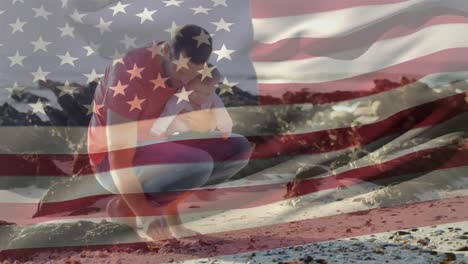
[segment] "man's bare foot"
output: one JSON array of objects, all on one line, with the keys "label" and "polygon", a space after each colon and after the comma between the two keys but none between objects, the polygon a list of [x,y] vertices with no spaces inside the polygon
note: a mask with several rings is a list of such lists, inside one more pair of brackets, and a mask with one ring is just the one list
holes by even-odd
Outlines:
[{"label": "man's bare foot", "polygon": [[175,226],[170,226],[170,230],[171,230],[173,235],[177,238],[183,238],[195,236],[202,235],[202,234],[194,230],[188,228],[181,225],[177,225]]},{"label": "man's bare foot", "polygon": [[172,235],[169,225],[164,217],[161,218],[157,218],[148,224],[148,226],[144,231],[148,237],[154,240],[163,240],[176,238]]}]

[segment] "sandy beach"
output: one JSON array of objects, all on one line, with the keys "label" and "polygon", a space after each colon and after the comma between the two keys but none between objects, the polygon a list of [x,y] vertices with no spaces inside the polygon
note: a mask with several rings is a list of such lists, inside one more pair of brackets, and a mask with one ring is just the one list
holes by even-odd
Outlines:
[{"label": "sandy beach", "polygon": [[[97,263],[318,263],[468,263],[468,221],[456,221],[437,216],[460,210],[462,217],[467,204],[460,204],[467,193],[466,188],[468,183],[464,177],[467,168],[463,167],[444,171],[446,181],[451,183],[440,189],[427,190],[420,183],[433,181],[441,177],[440,172],[434,171],[421,177],[384,188],[376,184],[365,182],[347,187],[321,191],[260,206],[232,210],[208,211],[194,205],[192,200],[182,204],[193,212],[182,215],[185,226],[208,236],[197,238],[187,238],[179,244],[165,241],[152,241],[153,248],[142,246],[131,248],[94,248],[92,243],[100,244],[98,239],[83,247],[83,242],[77,241],[75,249],[55,250],[64,241],[50,241],[49,246],[34,252],[25,259],[15,258],[19,255],[0,255],[5,263]],[[32,187],[0,191],[2,199],[29,202],[39,199],[45,190]],[[52,226],[57,233],[61,226],[92,222],[94,230],[107,221],[104,217],[94,217],[91,212],[86,218],[60,221],[52,221],[36,224],[36,228]],[[292,174],[263,174],[263,182],[288,181]],[[226,188],[230,185],[246,185],[259,180],[259,174],[234,182],[217,186]],[[414,219],[428,223],[440,223],[435,225],[411,227]],[[395,188],[408,195],[394,197],[391,190]],[[20,232],[12,241],[19,241],[27,235]],[[126,243],[141,243],[134,237],[128,237]],[[410,202],[420,202],[419,207],[404,206]],[[445,204],[434,202],[440,199],[450,201]],[[388,219],[380,223],[376,222],[383,216]],[[409,212],[415,212],[415,217],[408,216]],[[386,211],[378,208],[383,205],[387,207]],[[73,240],[66,243],[73,245]]]}]

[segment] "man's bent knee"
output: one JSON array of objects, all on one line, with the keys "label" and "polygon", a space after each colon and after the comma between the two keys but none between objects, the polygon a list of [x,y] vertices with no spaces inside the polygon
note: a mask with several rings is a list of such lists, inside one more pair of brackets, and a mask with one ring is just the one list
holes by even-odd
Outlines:
[{"label": "man's bent knee", "polygon": [[252,154],[253,150],[251,143],[243,136],[239,134],[232,134],[231,138],[234,140],[233,147],[235,148],[234,152],[234,156],[239,159],[245,160],[249,160]]}]

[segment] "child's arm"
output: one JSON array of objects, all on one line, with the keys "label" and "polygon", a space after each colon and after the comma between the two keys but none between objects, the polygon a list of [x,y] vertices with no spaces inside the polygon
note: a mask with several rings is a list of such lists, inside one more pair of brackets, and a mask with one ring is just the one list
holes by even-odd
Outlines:
[{"label": "child's arm", "polygon": [[151,128],[151,132],[154,138],[159,139],[167,139],[168,135],[165,134],[169,126],[175,118],[179,112],[183,109],[184,102],[177,104],[177,97],[173,96],[167,102],[164,109],[159,118],[158,117]]},{"label": "child's arm", "polygon": [[232,132],[233,122],[223,103],[221,99],[218,95],[214,94],[213,97],[213,107],[215,115],[216,120],[216,124],[218,128],[222,133],[223,131],[223,136],[224,138],[228,138],[231,134]]}]

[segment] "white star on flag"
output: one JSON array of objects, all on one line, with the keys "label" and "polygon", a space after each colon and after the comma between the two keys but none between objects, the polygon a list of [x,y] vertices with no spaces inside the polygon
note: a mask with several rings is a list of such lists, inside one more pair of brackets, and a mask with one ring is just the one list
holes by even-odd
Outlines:
[{"label": "white star on flag", "polygon": [[119,42],[125,45],[125,49],[127,50],[131,48],[135,48],[138,46],[135,43],[136,39],[138,38],[134,37],[136,38],[132,38],[130,37],[126,34],[125,33],[124,40],[122,40]]},{"label": "white star on flag", "polygon": [[73,57],[69,54],[68,50],[65,55],[57,55],[61,60],[60,66],[61,65],[66,64],[70,64],[71,66],[75,66],[74,63],[75,60],[79,60],[78,59],[77,57]]},{"label": "white star on flag", "polygon": [[161,2],[165,3],[165,7],[173,6],[180,7],[180,4],[184,2],[185,1],[179,0],[169,0],[167,1],[163,1]]},{"label": "white star on flag", "polygon": [[26,23],[27,25],[27,22],[22,21],[18,18],[17,18],[15,23],[8,24],[12,27],[12,33],[10,34],[14,34],[14,33],[19,31],[20,32],[25,32],[23,31],[23,27]]},{"label": "white star on flag", "polygon": [[161,45],[156,44],[158,43],[153,42],[152,46],[146,49],[151,52],[151,57],[153,58],[157,55],[164,56],[163,51],[163,46]]},{"label": "white star on flag", "polygon": [[221,49],[213,51],[217,56],[218,54],[217,62],[222,59],[225,58],[232,61],[231,54],[236,51],[228,49],[227,49],[225,45],[223,44]]},{"label": "white star on flag", "polygon": [[137,95],[135,95],[134,99],[130,101],[128,101],[126,102],[130,105],[130,109],[129,112],[130,112],[135,109],[137,109],[142,110],[142,106],[140,105],[147,99],[139,99]]},{"label": "white star on flag", "polygon": [[114,91],[113,97],[114,97],[119,94],[121,94],[125,96],[125,89],[129,86],[127,85],[122,85],[120,80],[119,80],[117,85],[109,88]]},{"label": "white star on flag", "polygon": [[31,72],[31,73],[34,77],[33,82],[40,81],[38,80],[46,81],[46,76],[51,72],[43,72],[41,66],[39,66],[36,72]]},{"label": "white star on flag", "polygon": [[171,26],[171,27],[164,30],[169,33],[170,33],[171,37],[171,39],[173,39],[177,36],[175,35],[182,36],[181,32],[178,30],[180,26],[178,26],[173,20]]},{"label": "white star on flag", "polygon": [[131,74],[130,80],[131,80],[137,77],[141,79],[142,78],[141,73],[145,68],[144,67],[140,68],[136,65],[136,62],[131,70],[127,70],[127,72]]},{"label": "white star on flag", "polygon": [[89,56],[95,53],[94,49],[90,46],[85,46],[83,47],[87,52],[86,56]]},{"label": "white star on flag", "polygon": [[61,90],[59,96],[60,97],[61,97],[68,94],[68,95],[73,96],[73,94],[75,91],[76,87],[70,85],[68,79],[63,86],[56,86]]},{"label": "white star on flag", "polygon": [[180,54],[178,59],[176,60],[174,60],[171,62],[177,65],[176,71],[178,71],[183,68],[189,69],[188,64],[188,63],[190,60],[190,58],[188,57],[186,57],[182,54]]},{"label": "white star on flag", "polygon": [[67,22],[64,27],[57,27],[61,32],[61,37],[68,36],[72,37],[73,39],[74,37],[74,29],[75,28],[71,27]]},{"label": "white star on flag", "polygon": [[236,86],[239,83],[230,83],[227,78],[224,78],[224,79],[221,84],[218,85],[218,86],[220,89],[220,95],[225,94],[223,93],[228,93],[233,94],[232,87]]},{"label": "white star on flag", "polygon": [[216,32],[221,30],[225,30],[226,31],[231,32],[230,28],[228,28],[234,24],[235,23],[230,23],[226,22],[222,17],[218,22],[211,22],[212,25],[213,23],[216,27]]},{"label": "white star on flag", "polygon": [[215,66],[211,67],[208,67],[208,65],[206,62],[203,69],[198,71],[198,74],[199,72],[202,76],[201,77],[202,82],[206,77],[212,78],[212,76],[211,72],[216,68]]},{"label": "white star on flag", "polygon": [[97,74],[95,68],[93,68],[91,73],[89,74],[84,74],[87,78],[87,83],[91,83],[91,82],[95,81],[103,76],[103,74]]},{"label": "white star on flag", "polygon": [[82,20],[85,15],[86,17],[86,14],[80,14],[77,10],[76,8],[73,13],[73,14],[70,15],[70,16],[73,20],[74,21],[78,23],[83,24],[83,20]]},{"label": "white star on flag", "polygon": [[52,43],[50,42],[44,41],[41,36],[40,35],[37,41],[33,41],[29,42],[34,46],[34,48],[33,52],[35,52],[39,50],[41,50],[45,52],[49,52],[47,50],[47,45],[49,45]]},{"label": "white star on flag", "polygon": [[40,8],[32,8],[35,13],[34,17],[36,18],[37,17],[41,17],[45,19],[46,20],[48,20],[48,15],[49,17],[52,13],[49,12],[45,10],[43,5],[41,5]]},{"label": "white star on flag", "polygon": [[177,104],[181,101],[185,101],[189,102],[189,96],[193,91],[194,90],[188,91],[186,91],[184,86],[183,88],[182,86],[182,91],[178,93],[173,94],[178,98],[177,103]]},{"label": "white star on flag", "polygon": [[10,61],[11,61],[10,66],[11,67],[15,65],[25,66],[23,64],[23,60],[27,57],[25,56],[23,56],[19,55],[19,54],[18,50],[17,50],[14,56],[8,57]]},{"label": "white star on flag", "polygon": [[44,108],[44,104],[40,101],[38,100],[36,103],[32,104],[27,104],[32,108],[32,112],[35,113],[41,113],[45,115],[46,115],[45,109]]},{"label": "white star on flag", "polygon": [[26,87],[23,87],[19,86],[17,82],[14,82],[14,85],[12,87],[8,87],[5,89],[9,92],[10,96],[14,94],[19,91],[23,90]]},{"label": "white star on flag", "polygon": [[195,8],[189,8],[194,11],[194,15],[204,13],[202,14],[207,14],[208,16],[208,11],[212,9],[210,8],[204,8],[204,7],[200,5],[201,6],[199,6]]},{"label": "white star on flag", "polygon": [[101,35],[105,32],[112,32],[111,28],[110,30],[110,26],[112,23],[112,21],[105,22],[102,17],[101,19],[100,17],[100,21],[98,25],[95,25],[95,27],[99,29]]},{"label": "white star on flag", "polygon": [[111,9],[113,11],[113,15],[111,16],[114,16],[119,13],[127,14],[126,13],[126,12],[125,8],[130,5],[128,4],[123,4],[119,1],[115,6],[108,8]]},{"label": "white star on flag", "polygon": [[135,15],[141,18],[140,23],[141,24],[142,24],[146,21],[153,21],[154,23],[153,14],[157,12],[157,10],[154,10],[150,11],[146,8],[144,8],[143,12]]},{"label": "white star on flag", "polygon": [[166,84],[165,83],[167,79],[170,79],[167,77],[163,78],[159,72],[157,78],[158,79],[151,80],[150,82],[154,84],[153,91],[160,87],[165,88],[166,88]]},{"label": "white star on flag", "polygon": [[204,44],[211,45],[210,40],[210,35],[205,33],[202,29],[200,35],[192,38],[197,41],[197,49],[200,45]]}]

